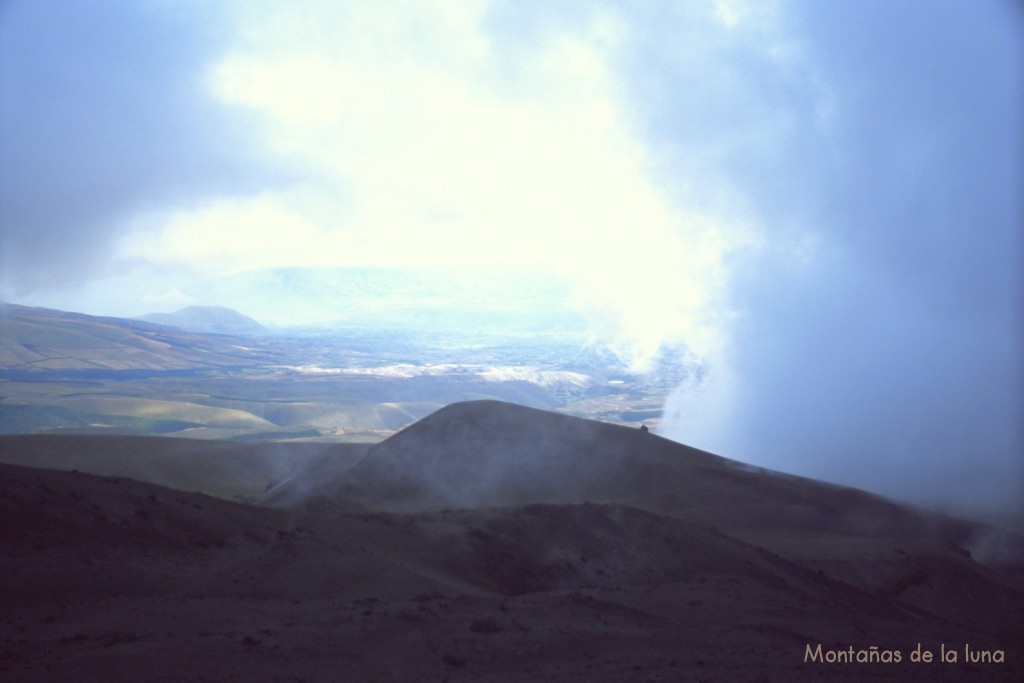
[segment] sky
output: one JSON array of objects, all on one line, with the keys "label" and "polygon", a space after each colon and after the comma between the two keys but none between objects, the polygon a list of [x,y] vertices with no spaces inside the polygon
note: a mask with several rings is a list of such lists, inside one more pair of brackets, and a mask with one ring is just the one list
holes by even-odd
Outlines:
[{"label": "sky", "polygon": [[666,407],[666,435],[741,460],[935,504],[1024,509],[1024,346],[1022,342],[1024,138],[1024,8],[1012,0],[842,1],[537,2],[465,0],[386,2],[196,0],[0,1],[0,300],[97,314],[131,316],[203,303],[203,282],[269,268],[351,266],[508,268],[563,277],[597,333],[639,369],[663,346],[683,346],[710,371],[679,388]]}]

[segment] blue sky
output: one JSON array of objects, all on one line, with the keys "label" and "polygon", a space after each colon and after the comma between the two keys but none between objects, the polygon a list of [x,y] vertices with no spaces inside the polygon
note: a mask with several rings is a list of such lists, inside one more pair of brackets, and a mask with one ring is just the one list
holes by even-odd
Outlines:
[{"label": "blue sky", "polygon": [[926,500],[1021,504],[1024,466],[1021,330],[1022,104],[1024,20],[1019,2],[564,2],[223,2],[11,0],[0,7],[0,299],[111,315],[135,315],[203,302],[195,283],[263,267],[356,265],[518,268],[562,275],[603,336],[641,365],[663,343],[684,343],[713,369],[703,383],[681,387],[670,407],[673,437],[738,458]]}]

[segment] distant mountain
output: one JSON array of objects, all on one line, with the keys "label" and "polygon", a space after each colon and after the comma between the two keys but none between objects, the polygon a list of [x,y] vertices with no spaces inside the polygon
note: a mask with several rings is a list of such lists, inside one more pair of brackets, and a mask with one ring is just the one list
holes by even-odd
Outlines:
[{"label": "distant mountain", "polygon": [[206,334],[253,335],[267,334],[268,330],[256,320],[227,307],[217,306],[190,306],[172,313],[155,313],[142,316],[140,320]]},{"label": "distant mountain", "polygon": [[285,268],[248,271],[203,282],[187,293],[216,301],[251,314],[261,320],[284,326],[328,326],[337,324],[383,328],[399,328],[432,331],[471,330],[488,333],[517,334],[586,329],[585,321],[569,306],[570,294],[566,281],[549,275],[483,268],[408,268],[340,267],[336,268]]},{"label": "distant mountain", "polygon": [[265,352],[247,346],[240,340],[197,333],[136,320],[93,316],[50,309],[2,304],[0,310],[0,371],[130,370],[158,371],[251,366],[266,363],[270,359]]}]

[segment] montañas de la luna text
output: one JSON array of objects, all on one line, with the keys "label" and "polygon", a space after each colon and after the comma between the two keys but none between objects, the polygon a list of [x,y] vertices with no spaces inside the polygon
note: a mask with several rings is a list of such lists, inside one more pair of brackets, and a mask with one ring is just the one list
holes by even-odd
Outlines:
[{"label": "monta\u00f1as de la luna text", "polygon": [[1004,650],[980,650],[965,643],[961,649],[949,648],[941,643],[938,653],[922,648],[920,643],[906,656],[900,650],[884,649],[874,645],[859,649],[851,646],[845,649],[823,648],[820,643],[812,647],[811,643],[805,646],[804,662],[809,662],[833,664],[840,663],[900,663],[905,659],[915,663],[927,663],[938,662],[950,664],[962,662],[971,664],[984,663],[1005,663],[1005,654]]}]

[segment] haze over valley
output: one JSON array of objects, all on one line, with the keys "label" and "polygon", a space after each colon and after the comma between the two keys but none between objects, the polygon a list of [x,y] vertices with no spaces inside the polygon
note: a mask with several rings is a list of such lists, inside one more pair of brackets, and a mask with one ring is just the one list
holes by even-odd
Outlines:
[{"label": "haze over valley", "polygon": [[[616,420],[623,410],[661,411],[661,434],[755,464],[860,486],[925,504],[1019,510],[1024,505],[1022,308],[1021,15],[1015,2],[984,0],[980,12],[943,2],[864,7],[854,2],[707,0],[689,8],[661,2],[642,10],[614,1],[561,9],[492,1],[456,7],[429,4],[411,10],[313,1],[308,11],[225,0],[176,8],[116,1],[102,11],[15,0],[0,17],[0,174],[0,301],[122,319],[213,306],[229,307],[269,328],[395,330],[457,341],[481,336],[573,339],[564,359],[522,364],[556,371],[573,364],[579,346],[610,356],[639,378],[661,359],[688,370],[666,399],[581,407],[580,412]],[[515,351],[498,361],[424,353],[410,362],[516,367]],[[307,343],[288,365],[344,367]]]},{"label": "haze over valley", "polygon": [[643,374],[632,372],[610,352],[587,347],[579,332],[551,332],[541,337],[484,331],[470,335],[401,324],[399,315],[381,329],[363,326],[307,329],[271,335],[264,327],[249,335],[211,334],[184,329],[209,329],[214,317],[250,328],[259,324],[227,309],[189,309],[186,315],[159,318],[179,322],[180,327],[7,305],[0,353],[4,394],[0,409],[0,433],[107,433],[243,440],[311,439],[337,441],[377,441],[452,401],[493,398],[626,424],[657,426],[664,400],[687,372],[699,372],[667,357],[657,368]]}]

